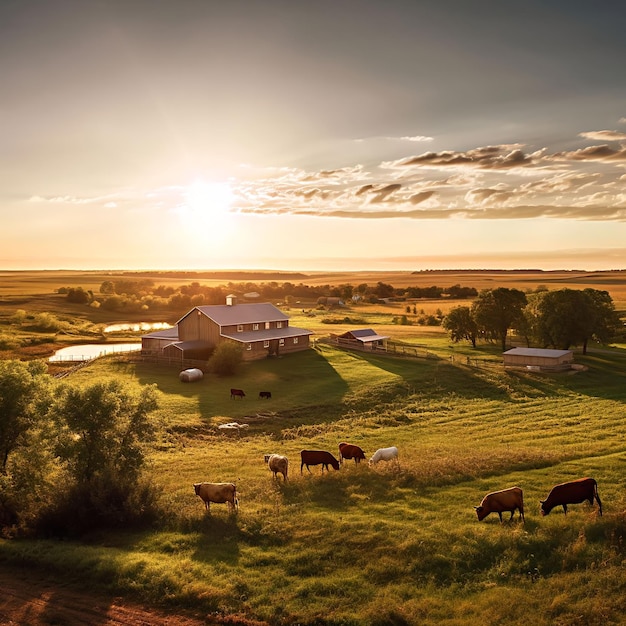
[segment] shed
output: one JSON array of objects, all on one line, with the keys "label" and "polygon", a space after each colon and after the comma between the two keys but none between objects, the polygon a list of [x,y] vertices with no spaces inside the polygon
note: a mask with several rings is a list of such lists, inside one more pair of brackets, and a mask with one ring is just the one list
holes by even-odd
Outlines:
[{"label": "shed", "polygon": [[180,372],[179,378],[181,382],[195,382],[203,378],[203,371],[198,368],[190,368]]},{"label": "shed", "polygon": [[503,353],[504,367],[512,367],[525,368],[537,371],[561,371],[571,369],[574,358],[572,350],[562,350],[518,347],[509,350]]},{"label": "shed", "polygon": [[379,348],[386,349],[386,343],[389,338],[390,337],[378,335],[373,329],[367,328],[369,329],[358,329],[349,331],[337,336],[337,343],[345,345],[353,345],[362,349],[373,350]]}]

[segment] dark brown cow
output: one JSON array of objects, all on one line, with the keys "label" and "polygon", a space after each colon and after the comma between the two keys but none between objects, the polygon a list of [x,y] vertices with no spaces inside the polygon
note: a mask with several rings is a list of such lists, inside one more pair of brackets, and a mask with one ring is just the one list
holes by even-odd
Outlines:
[{"label": "dark brown cow", "polygon": [[259,398],[262,399],[271,399],[272,395],[270,391],[260,391],[259,394]]},{"label": "dark brown cow", "polygon": [[356,464],[360,463],[360,460],[366,458],[363,450],[359,446],[351,444],[344,442],[339,443],[339,459],[340,463],[343,463],[343,459],[354,459]]},{"label": "dark brown cow", "polygon": [[570,504],[578,504],[587,500],[592,506],[595,498],[598,504],[600,517],[602,514],[602,505],[598,494],[597,483],[595,479],[591,478],[583,478],[564,483],[554,486],[544,501],[540,501],[542,515],[548,515],[552,509],[558,506],[562,506],[565,514],[567,514],[567,506]]},{"label": "dark brown cow", "polygon": [[497,513],[502,524],[502,512],[511,512],[510,522],[513,518],[515,510],[519,510],[521,520],[525,522],[524,514],[523,495],[522,489],[518,487],[512,487],[507,489],[487,494],[482,500],[480,505],[475,508],[479,522],[481,521],[491,513]]},{"label": "dark brown cow", "polygon": [[329,471],[328,466],[331,465],[336,470],[340,469],[339,463],[335,457],[330,452],[321,450],[301,450],[301,475],[303,472],[303,467],[306,465],[308,471],[311,473],[309,467],[311,465],[322,465],[322,474],[325,467],[327,471]]},{"label": "dark brown cow", "polygon": [[245,396],[244,390],[231,388],[230,391],[231,399],[238,398],[243,399]]}]

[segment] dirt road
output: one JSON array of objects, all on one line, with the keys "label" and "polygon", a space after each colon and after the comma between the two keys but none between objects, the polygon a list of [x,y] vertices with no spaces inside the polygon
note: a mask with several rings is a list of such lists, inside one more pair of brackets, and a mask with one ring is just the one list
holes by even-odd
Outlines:
[{"label": "dirt road", "polygon": [[262,626],[261,622],[250,621],[244,618],[231,617],[222,619],[197,617],[163,612],[127,602],[121,598],[91,593],[57,582],[50,578],[36,577],[24,570],[0,567],[0,624],[4,626],[122,626],[203,626],[212,625],[247,626]]}]

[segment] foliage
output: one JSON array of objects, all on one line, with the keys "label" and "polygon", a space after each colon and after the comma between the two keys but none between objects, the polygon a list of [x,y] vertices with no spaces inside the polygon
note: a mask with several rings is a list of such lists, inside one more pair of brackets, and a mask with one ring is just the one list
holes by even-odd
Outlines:
[{"label": "foliage", "polygon": [[9,456],[20,446],[29,444],[29,436],[36,427],[45,413],[50,400],[49,391],[49,378],[46,365],[40,361],[23,362],[12,360],[2,360],[0,364],[0,474],[6,474]]},{"label": "foliage", "polygon": [[64,386],[58,393],[50,413],[58,426],[58,455],[68,466],[73,479],[78,483],[90,482],[94,477],[105,474],[118,476],[120,480],[132,480],[138,476],[143,466],[146,444],[154,437],[155,428],[148,415],[157,408],[156,391],[155,386],[147,385],[137,389],[116,380],[96,382],[84,387]]},{"label": "foliage", "polygon": [[588,288],[584,290],[565,289],[541,292],[531,295],[525,312],[528,331],[541,345],[568,350],[573,345],[582,345],[585,355],[589,339],[594,338],[602,342],[608,342],[616,333],[620,325],[619,317],[616,313],[613,302],[608,292]]},{"label": "foliage", "polygon": [[442,324],[445,330],[449,332],[452,340],[456,342],[463,340],[468,340],[475,349],[478,332],[478,327],[471,313],[471,308],[464,306],[452,308],[444,318]]},{"label": "foliage", "polygon": [[221,376],[232,376],[238,371],[243,359],[243,344],[227,341],[219,344],[209,359],[208,364],[208,369],[215,374]]},{"label": "foliage", "polygon": [[489,338],[500,339],[502,350],[505,351],[508,332],[516,323],[523,318],[523,310],[527,302],[526,295],[520,290],[501,287],[481,291],[477,299],[472,306],[471,312],[480,332]]}]

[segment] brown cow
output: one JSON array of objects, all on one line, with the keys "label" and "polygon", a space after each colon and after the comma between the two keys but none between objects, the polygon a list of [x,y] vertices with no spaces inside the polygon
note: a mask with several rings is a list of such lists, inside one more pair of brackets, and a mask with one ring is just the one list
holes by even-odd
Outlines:
[{"label": "brown cow", "polygon": [[484,496],[479,506],[475,507],[479,522],[491,513],[497,513],[502,524],[502,512],[509,511],[511,512],[510,522],[513,518],[515,510],[519,510],[521,520],[525,523],[523,499],[523,493],[521,488],[517,487],[512,487],[507,489],[490,493]]},{"label": "brown cow", "polygon": [[562,506],[565,514],[567,514],[567,508],[568,504],[576,504],[581,503],[587,500],[592,506],[595,498],[598,504],[600,517],[602,514],[602,505],[598,494],[597,483],[595,479],[591,478],[583,478],[564,483],[554,486],[548,495],[546,500],[540,501],[542,515],[548,515],[553,508],[558,506]]},{"label": "brown cow", "polygon": [[243,390],[239,389],[232,388],[231,387],[230,392],[231,399],[239,398],[242,399],[246,396]]},{"label": "brown cow", "polygon": [[329,472],[328,465],[332,465],[335,470],[340,470],[339,462],[330,452],[321,450],[301,450],[301,475],[303,472],[303,467],[306,465],[308,471],[311,473],[309,467],[311,465],[322,465],[322,474],[325,468]]},{"label": "brown cow", "polygon": [[343,459],[354,459],[356,464],[360,463],[360,460],[366,458],[363,450],[359,446],[343,442],[342,441],[339,445],[339,459],[340,463],[343,463]]},{"label": "brown cow", "polygon": [[228,507],[229,511],[237,511],[238,507],[238,500],[236,496],[236,485],[231,483],[213,483],[203,482],[193,484],[195,494],[201,498],[205,504],[205,508],[210,514],[210,503],[228,503]]}]

